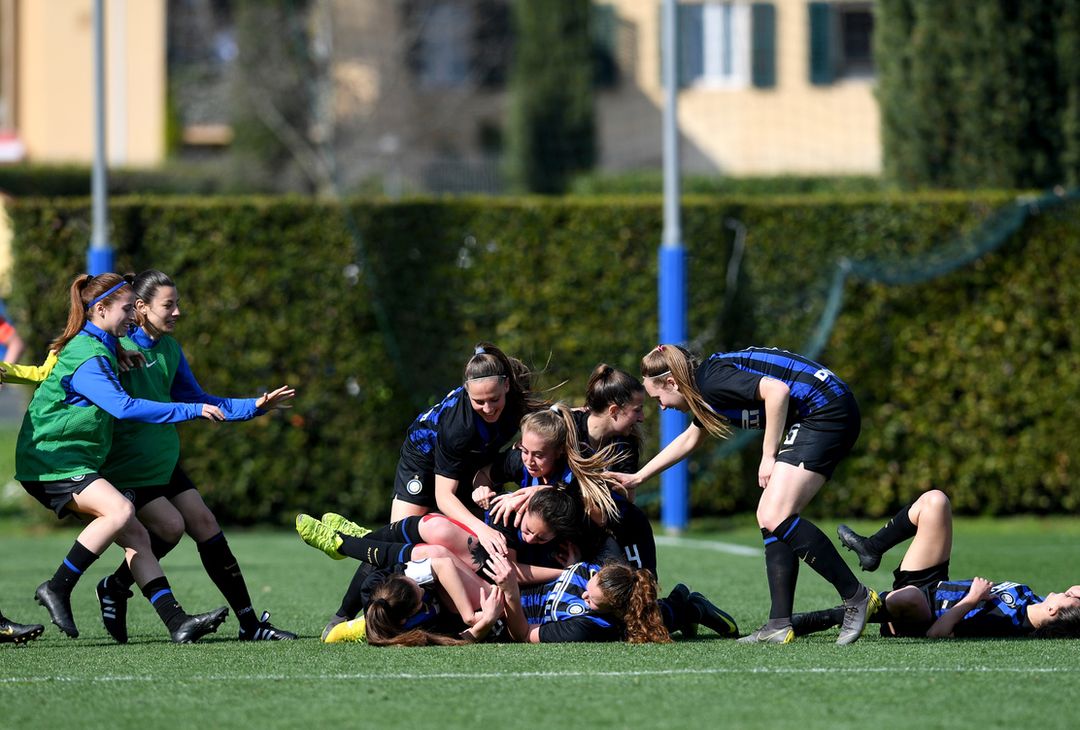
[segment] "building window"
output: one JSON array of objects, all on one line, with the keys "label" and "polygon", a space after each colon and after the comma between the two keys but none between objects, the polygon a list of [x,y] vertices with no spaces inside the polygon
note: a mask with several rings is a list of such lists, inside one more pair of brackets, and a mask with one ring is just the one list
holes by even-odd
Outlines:
[{"label": "building window", "polygon": [[835,8],[838,41],[837,66],[837,75],[841,77],[865,77],[874,75],[873,49],[872,51],[874,20],[871,4],[838,4]]},{"label": "building window", "polygon": [[745,3],[727,2],[707,2],[700,4],[679,4],[678,9],[680,56],[680,84],[684,86],[697,86],[713,88],[738,88],[747,86],[750,81],[751,34],[750,5]]},{"label": "building window", "polygon": [[470,84],[471,43],[473,26],[470,6],[463,3],[449,1],[434,3],[429,7],[418,28],[418,60],[417,76],[422,86],[429,88],[453,88]]}]

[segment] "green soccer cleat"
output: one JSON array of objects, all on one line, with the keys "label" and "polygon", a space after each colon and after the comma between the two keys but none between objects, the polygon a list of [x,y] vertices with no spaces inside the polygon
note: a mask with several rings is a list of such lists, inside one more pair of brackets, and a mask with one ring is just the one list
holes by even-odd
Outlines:
[{"label": "green soccer cleat", "polygon": [[346,557],[337,551],[342,543],[342,539],[336,531],[309,515],[305,514],[298,514],[296,520],[296,530],[305,543],[323,552],[333,559],[340,560]]},{"label": "green soccer cleat", "polygon": [[366,623],[364,615],[361,615],[355,619],[343,622],[337,624],[327,632],[323,638],[323,643],[362,643],[366,642]]},{"label": "green soccer cleat", "polygon": [[322,523],[337,532],[354,537],[363,538],[372,531],[353,522],[341,515],[333,512],[324,513],[321,519]]}]

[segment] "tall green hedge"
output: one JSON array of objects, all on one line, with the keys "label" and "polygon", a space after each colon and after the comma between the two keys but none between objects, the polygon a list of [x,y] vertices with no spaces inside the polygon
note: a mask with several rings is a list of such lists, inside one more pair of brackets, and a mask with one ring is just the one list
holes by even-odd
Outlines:
[{"label": "tall green hedge", "polygon": [[[347,208],[295,199],[130,199],[113,201],[112,230],[120,269],[162,268],[179,281],[184,317],[177,332],[198,377],[210,392],[241,395],[286,382],[299,388],[294,410],[242,424],[183,424],[184,464],[222,518],[240,522],[286,521],[294,510],[333,508],[371,519],[387,514],[397,449],[412,417],[459,382],[461,368],[475,340],[491,339],[540,368],[547,386],[568,380],[555,394],[578,404],[590,369],[601,359],[636,373],[638,358],[656,342],[656,252],[662,223],[658,199],[358,202]],[[855,453],[817,500],[815,509],[841,514],[885,514],[928,487],[944,488],[962,512],[1072,511],[1080,507],[1080,485],[1069,478],[1080,429],[1072,413],[1080,385],[1080,349],[1075,321],[1080,275],[1079,208],[1063,207],[1040,215],[1001,249],[963,270],[920,287],[849,285],[846,308],[821,359],[852,384],[864,409],[864,429]],[[688,199],[684,209],[684,236],[689,245],[690,329],[705,352],[757,343],[799,349],[815,326],[837,256],[909,259],[933,252],[1012,198],[991,195],[758,199]],[[38,201],[14,205],[16,290],[9,306],[37,353],[64,322],[67,285],[84,260],[89,218],[88,201]],[[695,515],[747,509],[756,501],[757,446],[718,462],[705,453],[693,461]],[[730,217],[748,226],[737,291],[727,298],[724,284],[731,248]],[[656,435],[656,413],[649,408],[648,431]]]}]

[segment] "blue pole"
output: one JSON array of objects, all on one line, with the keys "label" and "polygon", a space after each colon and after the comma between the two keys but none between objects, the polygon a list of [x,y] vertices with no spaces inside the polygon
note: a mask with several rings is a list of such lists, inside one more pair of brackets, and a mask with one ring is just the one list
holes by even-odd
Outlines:
[{"label": "blue pole", "polygon": [[[659,256],[659,331],[661,343],[683,344],[687,339],[686,324],[686,261],[681,232],[680,207],[680,176],[677,114],[676,33],[676,3],[672,0],[664,0],[662,22],[662,68],[665,100],[662,119],[664,204],[664,226]],[[681,532],[688,523],[689,481],[687,464],[685,460],[667,469],[661,476],[661,520],[666,532]],[[666,411],[661,413],[661,445],[666,446],[686,428],[686,417],[678,411]]]},{"label": "blue pole", "polygon": [[[686,258],[683,246],[661,246],[659,255],[660,319],[660,339],[662,343],[682,344],[686,339]],[[661,520],[666,532],[680,532],[687,526],[689,513],[689,477],[687,461],[683,460],[666,470],[661,476]],[[668,410],[661,412],[661,445],[667,445],[687,428],[687,417],[679,411]]]},{"label": "blue pole", "polygon": [[95,148],[92,175],[92,230],[90,244],[87,253],[87,270],[92,276],[114,271],[114,252],[108,241],[107,226],[107,196],[106,173],[104,56],[105,35],[104,30],[104,0],[94,0],[93,13],[93,33],[94,37],[93,62]]}]

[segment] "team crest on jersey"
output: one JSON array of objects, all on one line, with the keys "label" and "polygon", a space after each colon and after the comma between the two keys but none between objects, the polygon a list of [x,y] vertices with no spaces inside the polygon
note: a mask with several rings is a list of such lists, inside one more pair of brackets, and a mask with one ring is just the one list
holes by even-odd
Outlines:
[{"label": "team crest on jersey", "polygon": [[573,603],[568,607],[567,612],[572,615],[580,615],[585,613],[586,608],[583,604],[577,603]]},{"label": "team crest on jersey", "polygon": [[419,494],[423,488],[423,483],[417,478],[415,477],[406,484],[406,489],[410,494],[415,495]]}]

